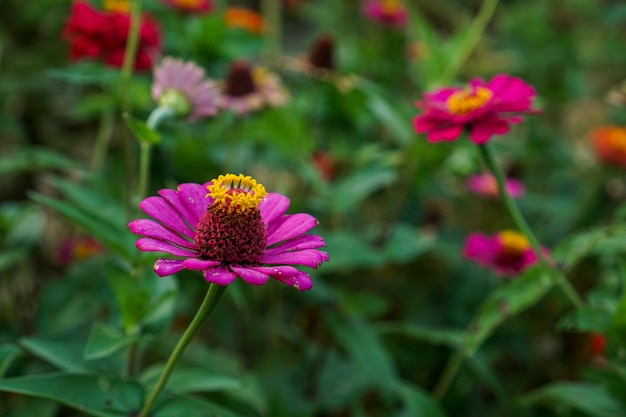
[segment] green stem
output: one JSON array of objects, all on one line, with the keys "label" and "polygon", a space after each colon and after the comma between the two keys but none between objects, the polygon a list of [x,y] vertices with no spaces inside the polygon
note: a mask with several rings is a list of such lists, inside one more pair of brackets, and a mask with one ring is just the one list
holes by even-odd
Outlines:
[{"label": "green stem", "polygon": [[[536,236],[526,221],[514,200],[511,197],[506,188],[505,177],[501,169],[496,160],[489,143],[479,145],[481,155],[487,166],[494,176],[498,185],[499,193],[510,215],[519,229],[529,240],[532,247],[540,262],[546,265],[550,265],[545,253],[542,248],[540,243]],[[580,297],[569,281],[562,273],[556,274],[558,283],[566,295],[577,308],[581,308],[584,304]]]},{"label": "green stem", "polygon": [[168,379],[177,361],[187,346],[195,336],[201,326],[215,308],[226,287],[211,283],[204,299],[196,314],[171,354],[156,384],[137,417],[147,417],[149,412],[160,393],[165,386]]},{"label": "green stem", "polygon": [[465,35],[456,55],[453,56],[450,63],[441,77],[440,76],[439,82],[444,85],[452,82],[469,57],[480,39],[498,4],[498,0],[484,0],[478,13],[470,25]]},{"label": "green stem", "polygon": [[450,359],[447,364],[445,369],[434,390],[433,393],[434,398],[440,401],[443,399],[449,388],[456,374],[460,368],[462,364],[465,357],[464,353],[460,350],[457,350]]},{"label": "green stem", "polygon": [[281,19],[281,0],[263,0],[261,5],[262,9],[262,13],[268,33],[266,39],[267,44],[265,54],[265,61],[267,66],[272,67],[277,65],[281,52],[281,34],[282,30]]},{"label": "green stem", "polygon": [[152,145],[145,141],[140,141],[140,155],[139,168],[138,191],[138,197],[137,201],[141,201],[146,197],[147,193],[150,174],[150,160]]},{"label": "green stem", "polygon": [[92,173],[97,174],[102,170],[112,134],[115,115],[114,114],[114,107],[112,103],[107,103],[103,109],[100,117],[100,121],[92,156],[90,167]]}]

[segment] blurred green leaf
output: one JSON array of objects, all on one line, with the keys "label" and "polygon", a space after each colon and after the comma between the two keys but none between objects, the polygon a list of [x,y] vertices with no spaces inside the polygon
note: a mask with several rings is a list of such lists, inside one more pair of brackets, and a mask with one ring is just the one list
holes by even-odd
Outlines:
[{"label": "blurred green leaf", "polygon": [[414,226],[403,223],[395,225],[392,235],[384,249],[384,255],[387,260],[400,263],[408,262],[413,260],[418,256],[432,249],[436,243],[434,235],[424,233]]},{"label": "blurred green leaf", "polygon": [[110,84],[118,81],[120,73],[118,69],[108,68],[96,62],[83,61],[64,69],[48,69],[47,73],[51,78],[73,84],[81,85],[100,84]]},{"label": "blurred green leaf", "polygon": [[[228,375],[220,374],[216,374],[214,370],[201,368],[202,367],[179,364],[173,371],[166,385],[167,390],[178,394],[222,391],[237,389],[241,387],[237,378]],[[161,373],[163,366],[155,366],[150,368],[142,374],[141,379],[143,385],[151,389],[156,383]]]},{"label": "blurred green leaf", "polygon": [[17,248],[11,249],[4,251],[0,254],[0,272],[4,271],[23,260],[29,256],[30,252],[28,248],[21,248]]},{"label": "blurred green leaf", "polygon": [[375,266],[381,266],[383,263],[383,258],[380,253],[370,246],[363,237],[347,231],[337,231],[331,232],[323,233],[324,238],[327,245],[327,250],[333,260],[323,267],[326,272],[334,270],[338,270],[354,268],[363,268]]},{"label": "blurred green leaf", "polygon": [[457,330],[444,330],[407,323],[400,322],[396,323],[392,322],[382,322],[376,324],[375,327],[380,334],[399,334],[410,338],[429,343],[447,345],[454,348],[462,346],[464,341],[464,332]]},{"label": "blurred green leaf", "polygon": [[56,373],[42,375],[13,378],[0,380],[0,391],[10,392],[20,394],[53,400],[66,405],[89,415],[101,417],[118,417],[127,416],[140,409],[143,390],[139,385],[132,382],[106,378],[101,376],[75,375]]},{"label": "blurred green leaf", "polygon": [[54,417],[59,415],[59,408],[62,406],[57,402],[41,398],[31,398],[27,401],[7,401],[8,404],[2,404],[9,408],[2,417],[22,417],[26,416],[47,417]]},{"label": "blurred green leaf", "polygon": [[403,402],[403,410],[394,416],[398,417],[445,417],[446,415],[442,408],[430,395],[419,388],[409,383],[404,382],[396,384],[395,389],[397,394]]},{"label": "blurred green leaf", "polygon": [[546,267],[536,266],[528,269],[523,275],[515,278],[502,287],[491,293],[483,303],[478,312],[473,319],[465,336],[464,347],[467,355],[471,356],[490,335],[494,332],[496,328],[507,320],[533,306],[552,288],[556,281],[555,276],[556,272]]},{"label": "blurred green leaf", "polygon": [[13,344],[6,344],[0,345],[0,378],[2,378],[14,360],[20,356],[22,351],[19,347]]},{"label": "blurred green leaf", "polygon": [[155,404],[150,416],[157,417],[170,417],[174,416],[197,417],[245,417],[213,402],[188,396],[180,395],[175,395],[171,398],[163,399]]},{"label": "blurred green leaf", "polygon": [[557,328],[562,331],[570,331],[587,332],[591,331],[604,333],[613,325],[613,314],[601,309],[593,307],[584,307],[568,313],[562,317],[556,325]]},{"label": "blurred green leaf", "polygon": [[551,255],[565,271],[571,270],[574,266],[593,251],[602,253],[607,250],[607,246],[602,247],[602,244],[613,242],[617,242],[622,252],[626,251],[626,246],[622,245],[626,237],[626,225],[622,224],[617,224],[613,225],[597,228],[570,236],[556,247],[551,253]]},{"label": "blurred green leaf", "polygon": [[104,358],[113,354],[121,349],[137,340],[137,336],[127,334],[119,329],[106,324],[97,322],[92,325],[92,330],[87,341],[84,351],[84,356],[85,360],[91,360]]},{"label": "blurred green leaf", "polygon": [[622,417],[626,414],[626,410],[620,402],[613,398],[606,389],[602,386],[591,383],[581,382],[557,382],[533,391],[521,398],[520,403],[527,407],[531,407],[541,405],[546,405],[561,409],[565,406],[567,406],[584,413],[591,417]]},{"label": "blurred green leaf", "polygon": [[333,209],[342,212],[349,212],[353,210],[367,198],[379,190],[389,186],[396,182],[397,178],[397,174],[394,170],[388,169],[376,169],[370,168],[370,169],[357,172],[336,183],[331,192],[335,196],[341,196],[341,198],[335,198],[329,199],[329,203],[333,204]]},{"label": "blurred green leaf", "polygon": [[0,175],[5,175],[54,169],[59,169],[63,170],[73,168],[78,168],[82,165],[80,163],[51,150],[39,147],[21,147],[19,150],[12,154],[4,156],[0,158]]},{"label": "blurred green leaf", "polygon": [[105,275],[117,301],[121,314],[125,330],[130,331],[137,326],[148,311],[150,302],[151,292],[149,288],[140,288],[138,284],[138,279],[130,274],[130,272],[109,261],[104,267]]},{"label": "blurred green leaf", "polygon": [[155,130],[149,127],[145,122],[134,117],[127,113],[124,113],[123,116],[130,130],[136,139],[141,143],[143,142],[148,144],[155,145],[161,143],[161,137],[159,133]]}]

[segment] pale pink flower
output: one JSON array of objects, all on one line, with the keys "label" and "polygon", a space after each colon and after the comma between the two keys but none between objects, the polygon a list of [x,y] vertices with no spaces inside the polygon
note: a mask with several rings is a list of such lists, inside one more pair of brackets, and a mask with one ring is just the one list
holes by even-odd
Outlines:
[{"label": "pale pink flower", "polygon": [[[491,198],[499,198],[500,195],[496,179],[494,175],[489,172],[471,176],[467,180],[467,186],[469,190],[480,195]],[[513,198],[521,197],[525,192],[525,188],[522,182],[518,180],[509,178],[505,180],[505,186],[508,194]]]}]

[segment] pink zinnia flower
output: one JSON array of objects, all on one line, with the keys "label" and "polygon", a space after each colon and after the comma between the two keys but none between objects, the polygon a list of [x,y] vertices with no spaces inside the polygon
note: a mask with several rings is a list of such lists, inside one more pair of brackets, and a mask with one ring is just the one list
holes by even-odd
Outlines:
[{"label": "pink zinnia flower", "polygon": [[191,183],[181,184],[176,190],[164,189],[159,191],[159,196],[148,197],[140,203],[140,207],[155,220],[143,219],[132,221],[129,225],[132,232],[143,237],[137,241],[137,247],[143,251],[167,252],[177,258],[159,258],[153,267],[160,277],[174,274],[184,269],[201,271],[207,281],[221,285],[228,285],[239,276],[252,285],[260,285],[266,282],[270,277],[303,291],[312,288],[312,282],[308,274],[297,269],[292,265],[301,265],[317,268],[328,259],[328,254],[317,249],[326,245],[321,236],[304,234],[317,225],[317,220],[307,213],[285,214],[290,204],[289,199],[281,194],[267,193],[264,187],[249,176],[225,174],[203,185]]},{"label": "pink zinnia flower", "polygon": [[205,78],[205,71],[193,62],[187,62],[167,56],[154,70],[154,82],[152,88],[152,95],[155,101],[161,106],[170,106],[178,116],[188,116],[188,120],[192,121],[217,114],[218,108],[219,90],[214,82]]},{"label": "pink zinnia flower", "polygon": [[517,231],[507,230],[490,237],[479,233],[470,234],[466,242],[464,252],[464,256],[469,259],[473,260],[482,265],[492,268],[499,274],[503,276],[511,276],[520,274],[528,267],[538,262],[538,258],[534,252],[527,237]]},{"label": "pink zinnia flower", "polygon": [[373,0],[366,3],[363,10],[366,16],[370,19],[381,24],[393,27],[398,27],[405,26],[408,22],[408,12],[404,4],[399,0]]},{"label": "pink zinnia flower", "polygon": [[177,9],[181,12],[191,14],[203,14],[211,12],[214,8],[214,3],[210,0],[162,0],[162,2],[173,8]]},{"label": "pink zinnia flower", "polygon": [[453,141],[459,138],[465,129],[469,130],[470,139],[477,144],[482,144],[488,142],[493,134],[504,134],[508,132],[511,124],[521,123],[523,119],[520,114],[538,112],[531,108],[532,102],[536,95],[535,89],[520,79],[504,74],[499,74],[487,83],[478,78],[474,79],[467,88],[455,87],[449,87],[441,89],[433,93],[425,93],[425,101],[417,101],[416,106],[424,110],[424,113],[414,118],[414,127],[418,133],[427,133],[429,142]]},{"label": "pink zinnia flower", "polygon": [[228,74],[222,89],[219,105],[221,108],[231,110],[239,115],[247,114],[253,111],[259,110],[266,106],[281,106],[287,102],[289,97],[287,92],[281,85],[279,77],[265,68],[261,67],[253,67],[247,62],[243,60],[239,60],[232,63]]},{"label": "pink zinnia flower", "polygon": [[[491,198],[499,198],[500,195],[496,179],[493,174],[489,173],[480,174],[471,176],[467,179],[467,187],[472,191],[480,195]],[[505,179],[505,186],[508,193],[512,198],[517,198],[521,196],[525,193],[525,187],[521,182],[515,179]]]}]

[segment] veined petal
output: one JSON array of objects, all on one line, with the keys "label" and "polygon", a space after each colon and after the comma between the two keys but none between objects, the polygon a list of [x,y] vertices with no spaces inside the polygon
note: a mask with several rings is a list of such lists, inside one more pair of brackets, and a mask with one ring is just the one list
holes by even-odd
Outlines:
[{"label": "veined petal", "polygon": [[164,252],[169,253],[176,256],[187,257],[195,257],[199,256],[199,252],[195,251],[183,249],[179,247],[164,241],[150,238],[141,238],[136,242],[136,247],[143,251],[152,252]]},{"label": "veined petal", "polygon": [[278,246],[266,249],[265,254],[273,254],[286,252],[291,251],[297,251],[307,249],[314,249],[326,246],[326,244],[322,237],[317,235],[302,235],[298,237],[287,241],[286,241]]},{"label": "veined petal", "polygon": [[312,281],[310,277],[306,272],[299,271],[294,275],[273,275],[272,277],[277,280],[295,288],[301,291],[306,291],[311,289],[313,285]]},{"label": "veined petal", "polygon": [[179,199],[184,203],[193,216],[190,220],[193,220],[192,224],[197,225],[201,217],[204,213],[212,200],[206,197],[208,191],[204,185],[192,183],[185,183],[178,186]]},{"label": "veined petal", "polygon": [[218,267],[216,268],[207,269],[203,271],[204,278],[209,282],[215,283],[219,285],[227,285],[233,282],[236,278],[237,274],[231,271],[224,267]]},{"label": "veined petal", "polygon": [[175,233],[161,224],[155,221],[147,219],[139,219],[137,220],[133,220],[129,225],[130,230],[135,234],[154,239],[161,240],[180,246],[187,249],[195,250],[196,246],[195,243],[188,240]]},{"label": "veined petal", "polygon": [[158,191],[158,194],[175,210],[180,214],[189,226],[193,229],[195,229],[197,222],[194,213],[190,211],[181,199],[178,192],[174,190],[168,189],[163,189]]},{"label": "veined petal", "polygon": [[194,258],[190,258],[192,259],[187,259],[183,261],[183,266],[190,270],[204,270],[220,265],[220,261],[209,260],[205,260]]},{"label": "veined petal", "polygon": [[323,261],[328,261],[328,253],[313,249],[302,250],[302,251],[278,253],[279,254],[264,254],[258,261],[264,264],[289,265],[302,265],[314,268],[318,268]]},{"label": "veined petal", "polygon": [[259,271],[251,268],[232,265],[230,269],[245,280],[247,282],[253,285],[261,285],[265,283],[269,279],[269,275]]},{"label": "veined petal", "polygon": [[159,258],[155,263],[153,268],[157,275],[161,277],[171,275],[179,272],[184,269],[182,260],[167,258]]},{"label": "veined petal", "polygon": [[140,203],[140,207],[149,215],[166,226],[177,232],[193,239],[194,235],[194,231],[186,224],[179,212],[173,209],[163,198],[154,196],[145,199]]},{"label": "veined petal", "polygon": [[272,229],[268,228],[267,246],[302,235],[315,227],[318,223],[314,216],[304,213],[297,213],[299,214],[285,215],[275,222],[275,226]]},{"label": "veined petal", "polygon": [[269,193],[267,197],[259,204],[259,208],[263,222],[268,226],[272,224],[275,220],[281,217],[288,209],[290,205],[290,201],[287,197],[280,194],[274,193]]}]

